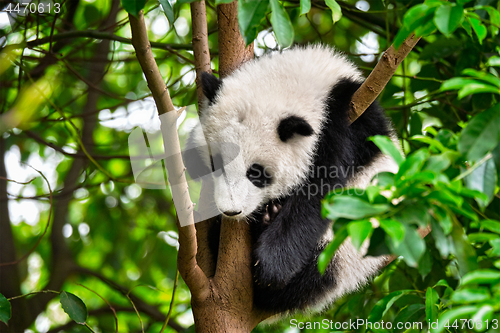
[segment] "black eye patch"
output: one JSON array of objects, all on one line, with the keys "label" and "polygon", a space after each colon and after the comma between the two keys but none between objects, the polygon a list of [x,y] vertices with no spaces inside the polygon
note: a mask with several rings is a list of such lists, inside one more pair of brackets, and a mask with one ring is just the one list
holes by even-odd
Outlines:
[{"label": "black eye patch", "polygon": [[250,167],[247,171],[246,176],[252,183],[254,185],[259,188],[262,188],[267,186],[271,184],[272,178],[272,177],[268,172],[262,165],[255,163],[250,166]]},{"label": "black eye patch", "polygon": [[282,142],[285,142],[291,138],[296,134],[303,136],[311,136],[314,132],[310,124],[304,119],[300,117],[296,116],[289,116],[289,117],[282,119],[279,124],[277,130],[279,137]]}]

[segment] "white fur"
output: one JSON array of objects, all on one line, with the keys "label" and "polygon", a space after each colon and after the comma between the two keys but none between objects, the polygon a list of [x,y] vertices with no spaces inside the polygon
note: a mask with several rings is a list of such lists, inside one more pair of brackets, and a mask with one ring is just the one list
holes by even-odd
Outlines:
[{"label": "white fur", "polygon": [[[194,132],[195,142],[204,145],[203,133],[211,146],[217,143],[234,143],[241,149],[239,156],[224,167],[227,175],[215,178],[215,202],[220,211],[243,211],[236,218],[240,219],[248,216],[265,202],[285,195],[305,180],[312,164],[318,137],[326,118],[325,100],[333,86],[342,79],[349,78],[358,81],[364,80],[357,68],[343,56],[330,49],[319,46],[310,46],[306,48],[298,48],[265,56],[256,61],[246,63],[229,77],[224,79],[214,104],[206,106],[202,113],[201,120],[203,131],[198,127]],[[363,257],[369,244],[364,244],[359,254],[348,240],[342,244],[335,255],[336,265],[335,271],[337,284],[310,310],[320,310],[345,294],[357,289],[383,265],[385,257]],[[397,172],[397,165],[390,157],[382,155],[348,181],[348,187],[365,188],[376,173],[384,171]],[[281,120],[292,115],[303,117],[312,127],[315,133],[309,137],[296,136],[285,142],[281,141],[276,130]],[[253,163],[258,163],[269,169],[273,179],[272,185],[258,189],[246,178],[246,172]],[[322,248],[334,238],[330,227],[317,247]],[[211,164],[207,153],[203,158],[206,164]],[[221,152],[224,159],[224,147]]]},{"label": "white fur", "polygon": [[[321,46],[312,46],[305,48],[298,48],[265,56],[256,61],[244,63],[235,73],[224,79],[215,103],[203,110],[201,121],[206,138],[209,143],[226,142],[237,144],[241,149],[240,158],[226,166],[227,180],[220,179],[215,182],[216,193],[215,197],[216,203],[221,211],[242,211],[242,216],[247,216],[258,207],[269,200],[287,194],[305,179],[313,159],[314,152],[325,116],[326,108],[324,104],[327,96],[331,89],[340,79],[351,78],[358,81],[362,79],[360,72],[343,56]],[[315,134],[308,137],[295,137],[283,143],[278,137],[277,128],[281,120],[292,115],[303,117],[312,127]],[[246,171],[254,163],[258,163],[267,168],[273,178],[272,184],[262,189],[258,189],[250,183],[246,176]]]}]

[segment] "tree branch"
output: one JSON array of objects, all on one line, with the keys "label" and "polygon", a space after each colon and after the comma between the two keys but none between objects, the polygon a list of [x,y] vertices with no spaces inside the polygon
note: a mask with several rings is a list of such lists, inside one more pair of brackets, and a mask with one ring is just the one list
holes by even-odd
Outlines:
[{"label": "tree branch", "polygon": [[[52,41],[70,40],[76,38],[92,38],[96,39],[117,41],[126,44],[133,44],[131,39],[119,36],[109,33],[96,30],[79,30],[77,31],[71,31],[59,33],[52,36]],[[167,51],[178,50],[192,50],[192,45],[188,44],[170,44],[158,42],[150,42],[151,47]],[[51,37],[49,36],[26,42],[27,43],[13,44],[10,47],[17,48],[23,48],[27,47],[31,48],[50,43]],[[215,49],[212,53],[218,53]]]},{"label": "tree branch", "polygon": [[[151,51],[151,46],[148,39],[142,10],[136,19],[133,15],[129,15],[132,34],[132,43],[136,52],[137,58],[142,68],[156,104],[160,116],[165,156],[176,156],[177,158],[165,159],[169,177],[175,179],[177,184],[183,184],[179,186],[171,186],[173,199],[176,203],[176,210],[178,217],[177,223],[179,232],[178,270],[191,291],[193,300],[201,300],[207,297],[209,281],[197,263],[196,257],[197,249],[196,231],[194,226],[193,211],[194,206],[190,199],[185,176],[185,168],[182,160],[176,124],[177,114],[168,93],[167,89]],[[185,225],[183,228],[179,220]]]},{"label": "tree branch", "polygon": [[351,123],[355,121],[375,100],[392,77],[399,65],[405,58],[421,38],[416,38],[412,33],[403,43],[397,51],[392,44],[386,52],[385,52],[373,70],[365,81],[361,86],[354,94],[351,101],[351,107],[349,117]]},{"label": "tree branch", "polygon": [[253,43],[246,47],[245,43],[239,32],[237,13],[237,1],[234,1],[229,4],[219,5],[217,8],[217,14],[219,29],[219,73],[221,78],[227,76],[240,66],[243,63],[249,60],[253,59]]},{"label": "tree branch", "polygon": [[[204,0],[191,2],[192,32],[192,40],[195,62],[198,110],[201,111],[203,102],[205,98],[200,80],[202,72],[212,73],[211,64],[210,52],[208,44],[208,39],[207,16],[205,2]],[[213,277],[215,273],[215,260],[209,248],[208,241],[208,232],[215,221],[212,219],[196,223],[197,241],[197,259],[199,265],[207,277]],[[198,211],[202,211],[205,206],[210,205],[205,198],[209,197],[208,191],[212,189],[204,184],[202,184],[199,203],[198,207]]]}]

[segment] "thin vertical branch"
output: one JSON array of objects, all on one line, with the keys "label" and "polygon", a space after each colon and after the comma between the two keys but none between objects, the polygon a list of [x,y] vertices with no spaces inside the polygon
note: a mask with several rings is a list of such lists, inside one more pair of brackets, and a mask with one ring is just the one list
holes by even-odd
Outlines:
[{"label": "thin vertical branch", "polygon": [[239,32],[237,13],[238,4],[236,0],[231,3],[217,6],[217,14],[219,26],[219,73],[221,77],[227,76],[240,66],[243,63],[249,60],[253,59],[253,43],[246,47],[245,43]]},{"label": "thin vertical branch", "polygon": [[[208,41],[208,33],[206,8],[204,0],[191,2],[192,32],[192,41],[195,63],[198,106],[199,112],[202,108],[202,105],[205,98],[203,93],[200,79],[202,72],[206,72],[211,73],[211,60]],[[209,248],[208,241],[208,231],[213,224],[213,219],[210,219],[196,224],[197,240],[198,243],[197,256],[198,263],[206,276],[211,277],[215,274],[215,260]],[[210,205],[210,202],[206,202],[209,195],[206,191],[211,191],[210,187],[203,183],[200,195],[200,201],[198,207],[199,210],[203,210],[205,206]]]},{"label": "thin vertical branch", "polygon": [[[205,299],[208,292],[208,279],[198,265],[196,260],[197,246],[196,233],[193,216],[193,206],[188,192],[184,165],[182,159],[176,124],[177,114],[171,100],[165,83],[161,75],[151,50],[151,46],[147,36],[147,32],[142,10],[137,17],[129,15],[132,34],[132,43],[136,52],[137,58],[146,77],[147,82],[154,99],[160,116],[164,147],[166,156],[174,156],[166,160],[166,166],[168,171],[169,179],[176,179],[176,184],[184,184],[180,186],[172,186],[172,195],[176,203],[176,209],[178,217],[177,222],[179,233],[178,270],[191,291],[193,301]],[[181,228],[179,220],[188,225]]]}]

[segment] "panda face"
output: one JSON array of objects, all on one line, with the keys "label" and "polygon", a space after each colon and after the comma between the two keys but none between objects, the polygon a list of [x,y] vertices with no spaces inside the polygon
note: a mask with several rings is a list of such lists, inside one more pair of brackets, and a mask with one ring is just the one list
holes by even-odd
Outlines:
[{"label": "panda face", "polygon": [[[210,74],[204,73],[201,78],[203,90],[208,99],[200,117],[204,136],[211,149],[211,157],[204,157],[206,164],[218,164],[224,167],[222,171],[214,177],[215,191],[215,203],[220,211],[236,218],[243,218],[249,216],[260,206],[269,201],[287,195],[306,181],[314,161],[315,152],[326,117],[326,101],[331,88],[342,77],[356,77],[358,73],[348,61],[326,49],[312,47],[262,57],[258,60],[245,63],[235,72],[222,81]],[[307,63],[297,59],[309,59]],[[234,146],[238,151],[236,155]]]},{"label": "panda face", "polygon": [[[308,121],[303,118],[285,111],[275,112],[266,110],[264,105],[244,105],[237,107],[229,107],[220,97],[217,102],[207,108],[201,118],[204,135],[211,149],[211,162],[214,170],[215,202],[219,210],[229,216],[236,218],[241,218],[249,216],[260,206],[270,200],[288,194],[293,188],[302,183],[307,176],[313,157],[311,153],[314,149],[318,136]],[[228,108],[244,111],[240,112],[227,113]]]}]

